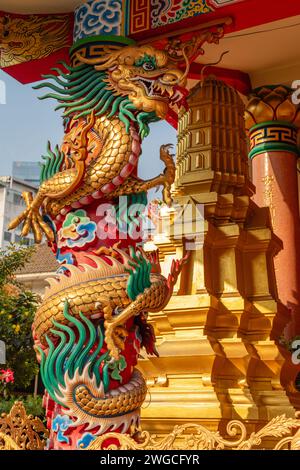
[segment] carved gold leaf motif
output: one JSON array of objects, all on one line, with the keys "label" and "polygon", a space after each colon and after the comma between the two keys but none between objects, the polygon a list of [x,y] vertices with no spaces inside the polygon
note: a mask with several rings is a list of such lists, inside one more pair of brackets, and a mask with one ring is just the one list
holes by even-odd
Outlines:
[{"label": "carved gold leaf motif", "polygon": [[40,419],[31,415],[27,415],[25,408],[22,402],[15,402],[9,414],[3,414],[0,418],[0,450],[43,450],[45,445],[46,438],[48,437],[48,432]]},{"label": "carved gold leaf motif", "polygon": [[[195,424],[186,424],[174,427],[173,431],[168,436],[160,438],[145,431],[141,432],[138,443],[128,435],[122,435],[115,433],[109,433],[99,437],[88,447],[88,450],[130,450],[224,450],[228,449],[237,450],[253,450],[258,447],[263,448],[263,438],[275,438],[279,439],[273,450],[281,450],[285,448],[296,450],[300,450],[300,415],[298,412],[295,418],[288,418],[284,415],[279,416],[274,418],[258,432],[253,432],[247,439],[247,431],[244,423],[236,420],[229,422],[226,429],[229,439],[223,438],[218,431],[211,431],[203,426]],[[119,445],[112,444],[107,447],[102,446],[109,439],[118,440]],[[292,435],[295,429],[297,430],[296,434]]]}]

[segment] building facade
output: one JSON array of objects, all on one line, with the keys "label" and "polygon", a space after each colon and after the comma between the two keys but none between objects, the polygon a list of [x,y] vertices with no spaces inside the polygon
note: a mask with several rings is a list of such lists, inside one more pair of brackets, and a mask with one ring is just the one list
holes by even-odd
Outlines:
[{"label": "building facade", "polygon": [[37,188],[24,181],[18,180],[11,177],[0,177],[0,248],[4,249],[11,243],[23,243],[29,246],[34,243],[32,234],[30,234],[26,237],[22,237],[20,229],[10,232],[7,227],[12,217],[16,217],[20,212],[24,210],[25,206],[24,200],[22,198],[22,193],[25,191],[32,191],[35,195]]},{"label": "building facade", "polygon": [[50,248],[45,244],[38,246],[32,256],[31,260],[17,272],[17,281],[23,285],[27,289],[32,291],[42,298],[45,293],[45,289],[48,285],[47,279],[54,278],[59,267],[59,264]]},{"label": "building facade", "polygon": [[32,186],[38,187],[40,180],[40,170],[41,170],[39,162],[33,162],[13,161],[12,175],[13,179],[21,180],[28,183]]}]

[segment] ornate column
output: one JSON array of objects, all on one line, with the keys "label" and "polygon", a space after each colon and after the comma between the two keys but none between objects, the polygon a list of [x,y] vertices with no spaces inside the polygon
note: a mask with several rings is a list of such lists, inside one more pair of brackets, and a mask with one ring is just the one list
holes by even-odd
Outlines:
[{"label": "ornate column", "polygon": [[250,141],[250,151],[249,156],[252,163],[253,182],[256,187],[256,194],[253,199],[259,207],[269,206],[271,223],[275,233],[282,241],[282,249],[275,258],[275,266],[278,295],[281,301],[291,311],[292,323],[288,328],[287,335],[292,336],[299,332],[300,324],[300,227],[298,197],[297,166],[298,149],[297,144],[297,131],[300,125],[300,117],[299,106],[294,105],[291,98],[291,91],[288,87],[280,86],[267,86],[254,90],[247,107],[246,114],[246,127],[249,131]]}]

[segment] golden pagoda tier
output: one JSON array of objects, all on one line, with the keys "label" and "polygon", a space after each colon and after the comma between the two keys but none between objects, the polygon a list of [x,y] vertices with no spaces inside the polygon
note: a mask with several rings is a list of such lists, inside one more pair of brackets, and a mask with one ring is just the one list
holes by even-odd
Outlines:
[{"label": "golden pagoda tier", "polygon": [[139,368],[146,377],[149,392],[142,413],[142,427],[157,434],[169,434],[175,425],[190,422],[204,425],[212,430],[223,429],[230,419],[242,419],[251,432],[278,415],[294,416],[299,400],[295,403],[296,392],[292,377],[284,390],[282,383],[285,369],[289,369],[284,357],[279,341],[289,317],[287,310],[278,300],[274,267],[274,257],[282,248],[280,240],[273,233],[268,208],[259,208],[250,198],[255,189],[249,179],[243,103],[236,90],[213,78],[208,78],[193,89],[188,99],[189,111],[182,113],[179,122],[176,181],[173,190],[175,209],[163,209],[153,242],[159,250],[164,272],[168,272],[173,258],[181,258],[191,249],[188,262],[183,269],[170,302],[162,312],[149,315],[149,320],[155,328],[159,357],[150,357],[139,360]]}]

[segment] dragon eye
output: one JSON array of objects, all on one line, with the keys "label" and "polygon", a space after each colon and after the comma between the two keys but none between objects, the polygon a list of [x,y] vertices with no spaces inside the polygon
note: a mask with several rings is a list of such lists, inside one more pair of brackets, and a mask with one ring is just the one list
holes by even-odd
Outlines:
[{"label": "dragon eye", "polygon": [[151,71],[155,69],[154,63],[153,65],[151,62],[145,62],[142,66],[145,71]]}]

